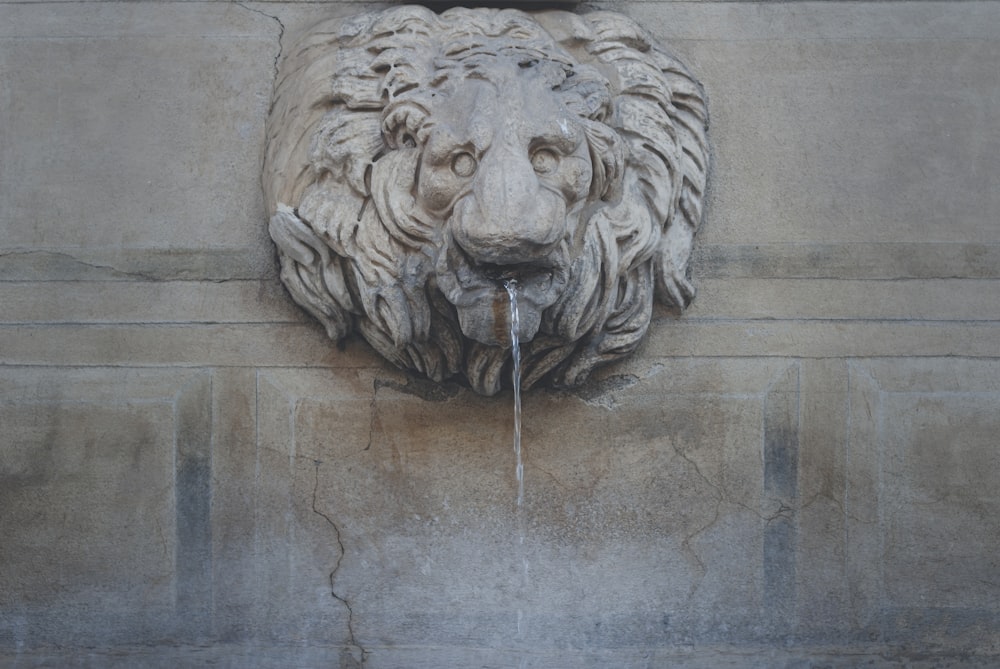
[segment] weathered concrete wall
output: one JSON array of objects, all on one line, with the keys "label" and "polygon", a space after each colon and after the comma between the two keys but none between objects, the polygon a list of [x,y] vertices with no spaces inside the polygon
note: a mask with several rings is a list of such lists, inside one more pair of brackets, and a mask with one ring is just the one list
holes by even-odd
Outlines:
[{"label": "weathered concrete wall", "polygon": [[364,3],[8,3],[0,11],[0,666],[172,666],[513,667],[995,666],[1000,657],[1000,134],[1000,2],[612,3],[647,26],[687,63],[709,92],[714,169],[693,271],[701,293],[684,317],[659,313],[640,352],[575,393],[531,392],[525,399],[526,500],[520,519],[515,506],[511,397],[485,399],[457,386],[436,387],[404,376],[356,341],[340,352],[287,298],[277,279],[258,183],[264,125],[280,46],[319,18],[364,10]]}]

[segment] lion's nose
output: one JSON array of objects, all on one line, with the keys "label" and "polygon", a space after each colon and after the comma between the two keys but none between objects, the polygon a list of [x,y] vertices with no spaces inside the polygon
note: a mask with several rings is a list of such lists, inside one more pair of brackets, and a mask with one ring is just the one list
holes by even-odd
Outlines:
[{"label": "lion's nose", "polygon": [[525,263],[546,258],[558,244],[564,235],[566,210],[561,198],[554,192],[542,187],[527,157],[506,153],[485,157],[475,176],[472,192],[456,208],[456,224],[452,230],[455,240],[476,261],[501,265]]}]

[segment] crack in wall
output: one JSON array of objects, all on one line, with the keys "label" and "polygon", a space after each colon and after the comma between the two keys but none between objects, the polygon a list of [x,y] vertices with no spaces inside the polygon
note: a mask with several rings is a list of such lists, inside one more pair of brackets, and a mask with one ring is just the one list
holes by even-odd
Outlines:
[{"label": "crack in wall", "polygon": [[274,78],[274,82],[276,85],[279,69],[279,64],[283,51],[283,39],[285,31],[285,26],[281,20],[276,16],[248,6],[242,2],[238,2],[233,3],[242,8],[273,20],[277,23],[279,28],[278,41],[278,50],[274,58],[273,64]]},{"label": "crack in wall", "polygon": [[[166,282],[177,281],[196,281],[220,284],[232,281],[255,280],[269,280],[271,276],[243,266],[231,267],[228,249],[221,252],[211,249],[175,251],[148,248],[144,249],[124,249],[111,254],[116,256],[125,255],[119,261],[121,265],[87,259],[68,252],[44,249],[0,251],[0,281],[27,282],[74,281],[80,283],[102,281]],[[140,264],[144,265],[144,270],[133,267]],[[85,254],[94,250],[80,249]]]},{"label": "crack in wall", "polygon": [[691,602],[698,589],[708,574],[708,567],[691,543],[696,537],[712,528],[720,518],[722,504],[729,503],[748,508],[750,508],[736,500],[730,500],[727,492],[722,485],[714,482],[702,472],[699,464],[686,453],[671,440],[671,445],[674,453],[691,467],[695,473],[714,493],[715,501],[711,520],[684,536],[681,542],[682,551],[694,560],[699,572],[699,577],[692,583],[687,595],[687,601]]},{"label": "crack in wall", "polygon": [[333,568],[329,575],[330,591],[332,597],[343,605],[347,611],[348,617],[347,621],[348,635],[347,644],[360,656],[360,660],[352,654],[341,657],[341,669],[360,669],[364,667],[369,652],[358,642],[355,631],[354,611],[348,599],[337,592],[335,588],[335,580],[346,552],[342,539],[340,528],[332,518],[318,508],[317,501],[319,482],[319,468],[323,461],[313,460],[315,474],[311,508],[313,512],[323,518],[333,529],[339,552]]},{"label": "crack in wall", "polygon": [[110,273],[113,278],[125,278],[140,279],[148,281],[162,281],[163,279],[154,275],[137,271],[120,269],[111,265],[90,262],[68,253],[48,250],[26,250],[24,251],[16,251],[0,252],[0,258],[8,258],[15,259],[35,256],[57,260],[66,260],[83,268]]}]

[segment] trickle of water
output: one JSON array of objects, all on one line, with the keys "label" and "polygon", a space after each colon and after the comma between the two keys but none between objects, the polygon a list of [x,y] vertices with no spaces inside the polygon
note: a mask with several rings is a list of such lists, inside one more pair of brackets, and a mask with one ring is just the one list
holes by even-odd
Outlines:
[{"label": "trickle of water", "polygon": [[[524,483],[521,444],[521,374],[519,340],[519,317],[517,299],[517,282],[514,278],[504,281],[504,285],[509,297],[511,322],[510,333],[512,348],[513,369],[512,376],[514,395],[514,448],[516,460],[516,478],[518,486],[517,499],[517,506],[522,507],[524,495]],[[523,544],[523,534],[520,540]]]},{"label": "trickle of water", "polygon": [[[524,475],[521,444],[521,367],[519,337],[518,284],[514,278],[504,281],[504,286],[508,294],[510,303],[510,329],[511,351],[513,364],[512,379],[514,394],[514,446],[516,465],[517,497],[516,501],[517,515],[518,543],[515,551],[520,558],[522,568],[521,572],[520,597],[522,601],[528,590],[529,583],[529,564],[525,552],[526,520],[523,506],[524,494]],[[526,622],[523,609],[517,608],[517,638],[523,640],[526,633]],[[526,669],[526,659],[521,658],[520,669]]]}]

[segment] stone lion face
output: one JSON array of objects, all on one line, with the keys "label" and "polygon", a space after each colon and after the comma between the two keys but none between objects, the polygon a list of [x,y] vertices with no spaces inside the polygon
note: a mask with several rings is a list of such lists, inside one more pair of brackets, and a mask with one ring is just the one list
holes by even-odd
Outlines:
[{"label": "stone lion face", "polygon": [[[704,103],[698,87],[677,62],[655,48],[632,22],[611,13],[577,17],[556,11],[531,17],[511,10],[451,10],[441,15],[408,6],[365,16],[333,30],[322,26],[299,43],[283,63],[269,125],[264,181],[285,283],[294,298],[323,323],[331,337],[341,338],[356,328],[384,357],[437,380],[462,375],[478,393],[493,394],[504,384],[510,361],[508,281],[517,285],[524,386],[543,380],[559,385],[578,384],[596,366],[632,352],[649,325],[655,284],[666,302],[683,309],[694,293],[685,275],[708,163],[704,141]],[[536,19],[547,18],[578,29],[562,40],[590,59],[586,63],[565,48]]]},{"label": "stone lion face", "polygon": [[552,97],[543,78],[527,73],[505,79],[505,86],[479,80],[464,81],[442,104],[433,127],[428,131],[417,174],[417,204],[443,221],[442,249],[435,267],[437,286],[456,309],[462,333],[483,344],[504,346],[508,339],[505,280],[515,279],[518,285],[521,341],[530,341],[538,332],[544,311],[553,305],[567,289],[571,276],[571,261],[585,226],[580,214],[591,187],[593,171],[584,131],[573,114]]}]

